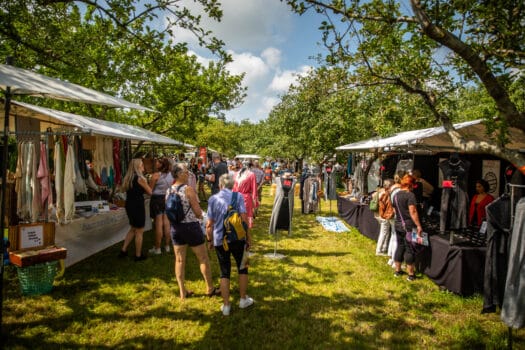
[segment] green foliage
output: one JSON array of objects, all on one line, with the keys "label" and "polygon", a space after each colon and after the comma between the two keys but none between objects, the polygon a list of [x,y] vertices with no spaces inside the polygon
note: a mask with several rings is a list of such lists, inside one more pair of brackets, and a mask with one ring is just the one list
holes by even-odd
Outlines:
[{"label": "green foliage", "polygon": [[[217,115],[240,104],[245,96],[245,89],[241,86],[242,76],[232,76],[224,67],[231,58],[222,51],[222,42],[211,37],[211,33],[200,27],[200,18],[193,15],[176,0],[139,2],[134,0],[97,2],[66,2],[19,0],[0,3],[0,56],[13,56],[16,66],[35,70],[42,73],[111,94],[156,109],[159,113],[126,112],[95,106],[88,106],[41,99],[38,104],[94,117],[137,125],[182,141],[194,141],[197,125],[208,121],[210,116]],[[194,56],[189,56],[186,44],[174,44],[172,37],[176,32],[176,28],[186,28],[192,30],[204,46],[217,53],[219,60],[206,66],[199,63]],[[199,0],[211,18],[220,19],[222,14],[218,2],[214,0]],[[159,26],[154,23],[166,23],[166,27]]]},{"label": "green foliage", "polygon": [[[492,130],[498,131],[499,135],[492,148],[486,150],[517,164],[525,163],[525,159],[514,152],[503,150],[509,125],[525,131],[525,110],[519,96],[523,95],[523,81],[522,76],[524,60],[525,35],[522,29],[525,12],[525,2],[512,0],[502,1],[382,1],[378,0],[366,1],[352,0],[342,1],[286,0],[292,10],[301,15],[310,9],[320,14],[320,29],[323,34],[323,42],[328,51],[325,60],[327,65],[347,69],[352,87],[368,100],[382,102],[383,108],[366,110],[375,123],[381,125],[381,134],[391,129],[390,125],[402,129],[406,127],[444,125],[448,127],[454,122],[471,118],[484,118]],[[471,105],[469,98],[477,95],[481,98],[479,106]],[[485,89],[484,93],[474,88],[479,86]],[[462,101],[460,96],[466,96],[468,101]],[[379,99],[382,94],[384,103]]]}]

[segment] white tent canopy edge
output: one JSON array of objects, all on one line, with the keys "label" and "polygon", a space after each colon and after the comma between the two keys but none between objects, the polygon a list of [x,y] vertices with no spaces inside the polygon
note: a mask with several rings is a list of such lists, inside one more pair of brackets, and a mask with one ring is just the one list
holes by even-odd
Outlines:
[{"label": "white tent canopy edge", "polygon": [[6,91],[9,86],[11,95],[28,95],[70,101],[80,102],[124,108],[156,112],[154,110],[104,93],[54,78],[49,77],[27,70],[15,67],[10,65],[0,64],[0,89]]},{"label": "white tent canopy edge", "polygon": [[74,114],[33,105],[30,104],[11,100],[11,115],[17,116],[34,118],[44,122],[51,122],[77,128],[81,132],[131,140],[172,145],[188,147],[193,146],[155,133],[137,126],[123,124]]},{"label": "white tent canopy edge", "polygon": [[[373,152],[392,151],[398,148],[405,150],[420,151],[436,150],[441,151],[455,151],[457,150],[452,143],[444,127],[437,127],[401,132],[389,137],[381,138],[374,138],[336,147],[336,150],[343,151],[356,151]],[[486,141],[488,137],[485,126],[480,119],[454,124],[454,128],[468,140],[479,141]],[[520,151],[525,149],[525,136],[523,132],[515,128],[509,128],[509,137],[510,141],[506,146],[507,148]]]}]

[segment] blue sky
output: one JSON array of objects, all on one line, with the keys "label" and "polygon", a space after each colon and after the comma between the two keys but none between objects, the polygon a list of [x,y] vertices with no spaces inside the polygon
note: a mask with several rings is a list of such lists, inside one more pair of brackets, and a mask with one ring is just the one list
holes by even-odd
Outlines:
[{"label": "blue sky", "polygon": [[[254,122],[267,118],[270,111],[279,101],[279,96],[285,94],[290,84],[294,83],[298,74],[304,74],[317,63],[310,58],[323,51],[319,43],[322,35],[318,29],[321,18],[313,12],[302,16],[292,13],[287,5],[278,0],[221,0],[223,15],[222,22],[217,22],[203,16],[203,26],[207,29],[212,30],[215,36],[223,40],[226,44],[225,48],[232,56],[235,61],[227,66],[232,74],[247,73],[243,83],[248,89],[244,104],[225,113],[226,119],[230,121],[238,121],[248,119]],[[198,46],[192,34],[178,29],[175,36],[178,41],[188,42],[191,50],[204,63],[214,57]],[[184,0],[181,2],[195,13],[202,13],[201,8],[191,0]]]}]

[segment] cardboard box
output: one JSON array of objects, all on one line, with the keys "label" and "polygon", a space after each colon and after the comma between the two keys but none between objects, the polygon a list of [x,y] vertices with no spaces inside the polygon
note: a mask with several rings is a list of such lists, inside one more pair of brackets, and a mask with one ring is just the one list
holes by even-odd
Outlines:
[{"label": "cardboard box", "polygon": [[43,248],[55,244],[55,222],[42,222],[40,223],[24,223],[14,226],[10,226],[8,235],[10,243],[10,251],[27,250],[34,250]]}]

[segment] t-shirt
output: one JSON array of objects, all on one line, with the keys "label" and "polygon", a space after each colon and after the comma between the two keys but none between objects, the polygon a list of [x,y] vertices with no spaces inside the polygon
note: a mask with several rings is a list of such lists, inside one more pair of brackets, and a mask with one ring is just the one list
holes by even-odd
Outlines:
[{"label": "t-shirt", "polygon": [[212,184],[211,191],[212,189],[212,194],[215,194],[219,192],[219,178],[224,174],[228,173],[228,168],[226,163],[224,162],[218,162],[220,163],[214,165],[212,169],[212,174],[216,175],[215,176],[215,180]]},{"label": "t-shirt", "polygon": [[[207,218],[214,221],[213,234],[213,240],[214,246],[221,246],[224,233],[223,223],[224,217],[232,200],[233,191],[224,188],[223,190],[209,198],[207,213]],[[243,196],[237,193],[237,211],[241,214],[246,213],[246,208]]]},{"label": "t-shirt", "polygon": [[410,215],[409,208],[410,204],[416,206],[416,199],[413,193],[408,191],[400,190],[394,195],[394,199],[392,203],[395,209],[396,216],[395,223],[395,227],[396,231],[401,232],[405,232],[402,222],[404,220],[406,231],[411,231],[415,226]]}]

